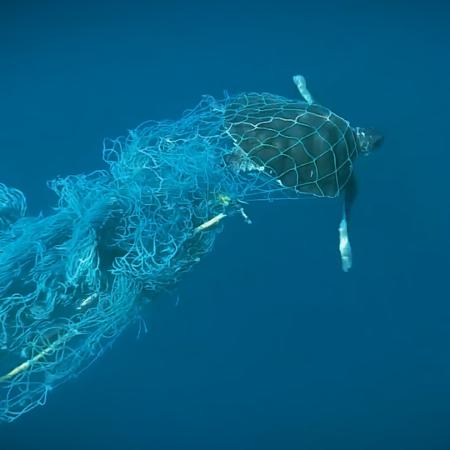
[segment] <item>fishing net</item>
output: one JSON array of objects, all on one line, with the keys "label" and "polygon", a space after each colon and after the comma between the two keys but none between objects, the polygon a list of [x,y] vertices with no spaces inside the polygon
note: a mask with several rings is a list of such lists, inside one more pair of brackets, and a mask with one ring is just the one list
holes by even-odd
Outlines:
[{"label": "fishing net", "polygon": [[[267,94],[249,94],[218,101],[208,96],[178,121],[148,122],[129,133],[127,137],[105,142],[104,155],[107,169],[87,174],[55,179],[49,185],[59,199],[51,216],[27,217],[25,199],[21,192],[0,184],[0,421],[11,421],[46,401],[49,390],[77,375],[95,361],[126,327],[138,317],[144,304],[177,283],[183,273],[187,272],[210,250],[226,216],[240,215],[248,220],[243,209],[244,202],[296,196],[299,192],[333,196],[338,194],[350,174],[353,152],[348,124],[333,119],[328,111]],[[336,151],[345,146],[345,152]]]}]

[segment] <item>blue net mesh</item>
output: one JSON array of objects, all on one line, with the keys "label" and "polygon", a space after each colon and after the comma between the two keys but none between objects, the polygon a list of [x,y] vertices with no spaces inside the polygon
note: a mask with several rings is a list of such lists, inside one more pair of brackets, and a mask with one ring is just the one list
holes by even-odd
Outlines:
[{"label": "blue net mesh", "polygon": [[[263,116],[261,103],[249,104],[244,97],[230,97],[220,102],[208,96],[176,122],[147,122],[129,133],[127,137],[105,142],[104,153],[107,170],[53,180],[48,186],[58,195],[58,204],[50,216],[27,217],[25,199],[21,192],[0,184],[0,421],[11,421],[45,401],[49,390],[75,376],[88,367],[140,313],[142,305],[173,285],[210,250],[226,216],[243,213],[242,206],[247,200],[297,196],[296,188],[306,180],[284,183],[278,166],[263,158],[256,160],[249,145],[260,125],[254,119],[262,116],[261,123],[270,118],[272,125],[256,136],[260,145],[270,145],[261,139],[278,138],[283,131],[276,119],[282,119],[288,105],[298,113],[306,110],[307,104],[264,94],[254,98],[266,103],[271,100],[272,113],[266,107]],[[290,138],[299,142],[305,138],[295,121]],[[278,142],[273,148],[271,161],[282,153]],[[242,125],[242,113],[253,118],[245,129]],[[342,160],[351,160],[351,151]],[[338,169],[328,167],[331,174]]]}]

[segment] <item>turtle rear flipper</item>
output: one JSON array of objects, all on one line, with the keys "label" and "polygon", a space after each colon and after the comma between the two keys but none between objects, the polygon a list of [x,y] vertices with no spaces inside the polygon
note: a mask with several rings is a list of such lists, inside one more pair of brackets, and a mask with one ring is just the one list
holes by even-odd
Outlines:
[{"label": "turtle rear flipper", "polygon": [[339,249],[341,257],[342,269],[346,273],[352,266],[352,251],[349,236],[349,224],[351,216],[351,209],[357,194],[357,186],[355,174],[352,174],[345,187],[344,194],[343,215],[338,229],[339,233]]}]

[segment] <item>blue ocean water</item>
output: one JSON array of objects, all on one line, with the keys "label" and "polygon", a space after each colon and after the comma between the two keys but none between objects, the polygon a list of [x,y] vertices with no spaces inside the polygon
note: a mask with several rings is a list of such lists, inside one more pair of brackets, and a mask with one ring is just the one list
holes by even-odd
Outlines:
[{"label": "blue ocean water", "polygon": [[146,320],[150,332],[138,338],[138,327],[130,328],[103,358],[77,379],[51,392],[48,404],[0,428],[0,449],[147,449],[164,450],[205,449],[354,450],[397,449],[450,450],[450,313],[448,290],[450,209],[448,205],[449,37],[449,9],[445,3],[322,1],[163,2],[3,2],[0,7],[0,181],[25,191],[32,213],[48,212],[55,199],[45,182],[58,175],[86,172],[103,167],[101,152],[103,137],[115,137],[149,119],[176,118],[199,101],[200,96],[261,90],[296,98],[291,75],[303,72],[316,99],[359,126],[375,126],[384,132],[386,142],[377,154],[357,162],[359,193],[353,215],[354,268],[347,274],[341,272],[336,242],[341,203],[329,200],[260,203],[247,207],[253,225],[230,220],[213,251],[179,286],[178,295],[150,304]]}]

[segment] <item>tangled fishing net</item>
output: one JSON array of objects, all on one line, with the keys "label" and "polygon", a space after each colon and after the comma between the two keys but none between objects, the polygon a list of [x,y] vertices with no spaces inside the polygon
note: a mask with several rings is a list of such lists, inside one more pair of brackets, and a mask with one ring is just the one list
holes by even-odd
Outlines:
[{"label": "tangled fishing net", "polygon": [[[21,192],[0,184],[0,421],[11,421],[46,401],[48,391],[77,375],[93,363],[129,324],[137,318],[143,305],[171,287],[210,251],[226,216],[240,215],[249,221],[243,209],[244,202],[296,196],[301,193],[332,197],[338,195],[350,176],[356,150],[355,137],[347,123],[324,108],[267,94],[250,94],[226,98],[220,102],[208,96],[178,121],[148,122],[130,132],[127,137],[105,142],[104,159],[108,166],[105,170],[53,180],[48,185],[58,196],[58,203],[51,216],[27,217],[25,198]],[[332,138],[325,136],[324,120],[329,122],[335,120]]]}]

